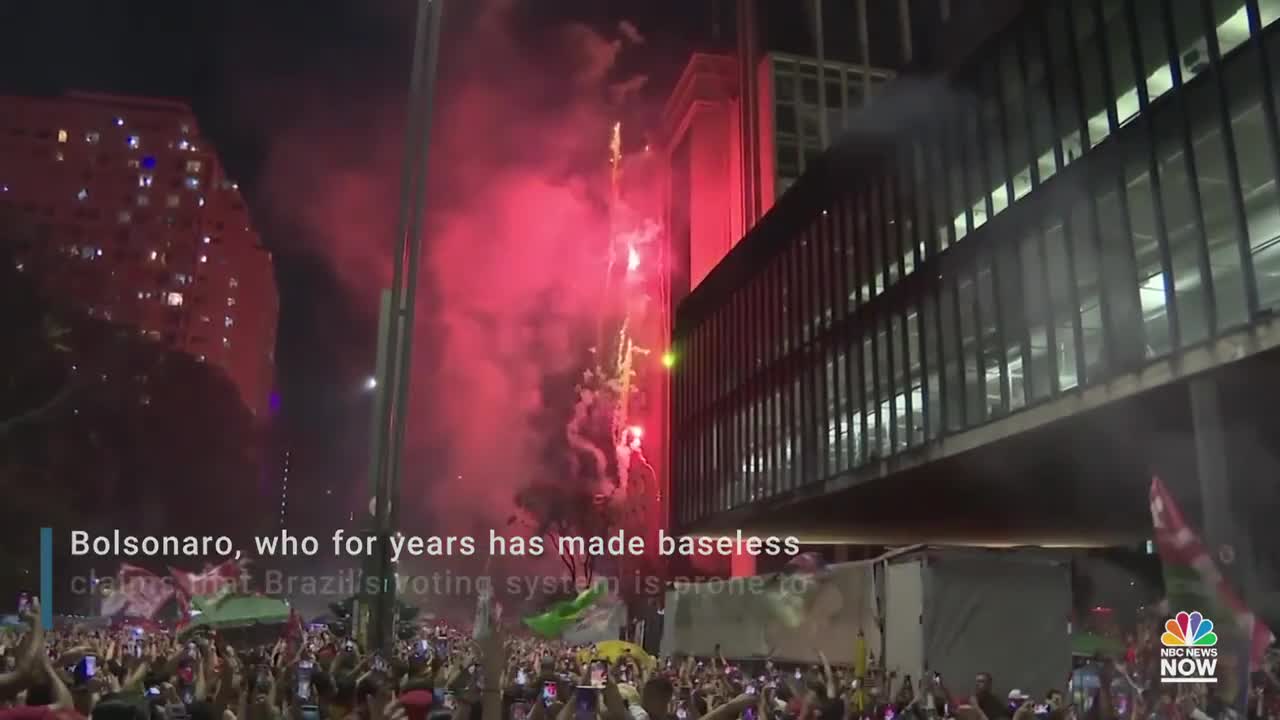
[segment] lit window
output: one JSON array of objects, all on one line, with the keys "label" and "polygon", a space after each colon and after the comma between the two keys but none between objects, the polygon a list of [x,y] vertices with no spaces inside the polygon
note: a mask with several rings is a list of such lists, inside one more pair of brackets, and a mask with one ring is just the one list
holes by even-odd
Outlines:
[{"label": "lit window", "polygon": [[15,269],[19,272],[21,272],[25,270],[25,264],[21,262],[17,262],[16,264],[15,262]]},{"label": "lit window", "polygon": [[198,189],[200,184],[199,177],[189,176],[185,178],[184,185],[189,189]]},{"label": "lit window", "polygon": [[126,142],[129,148],[134,149],[138,149],[140,146],[140,137],[136,135],[130,135],[126,137]]},{"label": "lit window", "polygon": [[202,363],[206,361],[206,356],[204,355],[200,355],[197,357],[197,361]]},{"label": "lit window", "polygon": [[224,316],[224,327],[231,327],[234,325],[233,318],[230,316]]},{"label": "lit window", "polygon": [[6,183],[6,185],[0,185],[0,192],[7,192],[9,191],[9,187]]},{"label": "lit window", "polygon": [[203,236],[202,241],[206,245],[211,243],[211,237],[206,235],[207,236]]},{"label": "lit window", "polygon": [[202,196],[198,197],[197,202],[198,207],[203,207],[205,204],[205,197]]},{"label": "lit window", "polygon": [[124,120],[120,117],[116,117],[112,120],[117,127],[120,127],[124,125]]},{"label": "lit window", "polygon": [[224,349],[225,348],[230,348],[231,344],[231,342],[229,338],[225,337],[223,337],[222,341]]},{"label": "lit window", "polygon": [[140,188],[147,188],[152,187],[154,178],[152,174],[147,173],[145,174],[140,174],[138,182]]},{"label": "lit window", "polygon": [[183,135],[190,133],[190,126],[184,123],[180,125],[180,130]]},{"label": "lit window", "polygon": [[153,156],[144,156],[141,161],[141,166],[145,169],[154,169],[156,166],[156,158]]},{"label": "lit window", "polygon": [[165,301],[167,306],[174,307],[178,307],[183,305],[183,294],[179,292],[169,292],[166,296]]},{"label": "lit window", "polygon": [[59,162],[63,162],[65,159],[63,152],[57,151],[55,154],[55,161]]},{"label": "lit window", "polygon": [[88,200],[89,194],[86,188],[81,188],[76,197],[81,201]]},{"label": "lit window", "polygon": [[238,287],[238,279],[235,277],[231,277],[228,282],[230,288],[234,288]]},{"label": "lit window", "polygon": [[192,277],[189,275],[182,273],[176,273],[174,276],[175,282],[180,285],[187,285],[191,283]]},{"label": "lit window", "polygon": [[236,305],[236,301],[234,297],[228,297],[227,300],[227,305],[228,307],[232,307]]},{"label": "lit window", "polygon": [[64,143],[68,142],[68,134],[67,130],[63,129],[59,129],[57,133],[57,139],[58,143]]},{"label": "lit window", "polygon": [[118,214],[118,222],[121,224],[125,224],[131,222],[131,212],[127,210],[121,210]]},{"label": "lit window", "polygon": [[190,160],[186,162],[186,172],[193,174],[199,174],[202,168],[202,162],[199,160]]},{"label": "lit window", "polygon": [[102,257],[103,255],[103,250],[99,248],[99,249],[96,250],[96,256],[98,257]]},{"label": "lit window", "polygon": [[169,194],[166,198],[166,206],[170,208],[178,207],[180,203],[180,199],[178,195],[174,194]]},{"label": "lit window", "polygon": [[85,141],[90,144],[97,144],[100,140],[100,133],[94,131],[90,131],[85,134]]},{"label": "lit window", "polygon": [[127,167],[132,169],[136,169],[140,167],[140,160],[132,158],[127,161]]},{"label": "lit window", "polygon": [[141,300],[145,299],[145,293],[142,291],[138,291],[137,294],[137,299]]},{"label": "lit window", "polygon": [[144,194],[140,194],[137,199],[137,205],[140,207],[146,207],[150,205],[149,196]]},{"label": "lit window", "polygon": [[206,323],[212,322],[210,316],[206,315],[201,315],[200,318],[201,322]]},{"label": "lit window", "polygon": [[153,261],[157,260],[158,256],[158,252],[156,250],[152,250],[149,254],[149,258],[152,262]]},{"label": "lit window", "polygon": [[208,256],[206,255],[201,255],[200,258],[200,262],[203,263],[207,263],[208,261]]},{"label": "lit window", "polygon": [[181,150],[186,150],[190,147],[190,143],[185,139],[177,142],[177,148]]},{"label": "lit window", "polygon": [[86,259],[91,259],[96,256],[95,248],[88,246],[86,246],[80,249],[80,254],[81,258]]}]

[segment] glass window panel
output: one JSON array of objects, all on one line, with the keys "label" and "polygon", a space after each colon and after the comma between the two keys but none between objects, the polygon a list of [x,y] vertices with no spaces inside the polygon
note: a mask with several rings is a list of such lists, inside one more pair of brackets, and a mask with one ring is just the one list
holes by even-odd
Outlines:
[{"label": "glass window panel", "polygon": [[959,341],[955,297],[955,278],[950,276],[944,284],[940,294],[939,308],[941,313],[942,341],[941,348],[948,391],[946,407],[946,427],[948,431],[958,431],[964,427],[964,409],[963,405],[964,381],[962,366],[963,355]]},{"label": "glass window panel", "polygon": [[1072,59],[1074,51],[1070,43],[1070,34],[1062,28],[1068,17],[1064,9],[1069,9],[1071,3],[1048,4],[1046,11],[1047,15],[1044,35],[1049,51],[1049,61],[1052,67],[1056,100],[1057,124],[1061,139],[1064,163],[1069,164],[1081,156],[1083,149],[1083,139],[1080,131],[1079,112],[1079,98],[1077,92],[1077,71]]},{"label": "glass window panel", "polygon": [[876,338],[875,347],[877,355],[876,379],[878,383],[876,412],[880,415],[877,420],[878,432],[878,447],[881,458],[890,456],[894,450],[891,444],[891,424],[895,419],[891,406],[894,390],[891,371],[892,371],[891,338],[888,331],[888,323],[886,318],[882,316],[876,320]]},{"label": "glass window panel", "polygon": [[1024,354],[1023,349],[1025,313],[1024,308],[1025,303],[1018,243],[1003,243],[996,249],[994,282],[995,296],[995,306],[992,317],[997,318],[997,336],[1004,346],[998,348],[1004,361],[1004,381],[1008,402],[1007,410],[1016,410],[1026,405]]},{"label": "glass window panel", "polygon": [[801,92],[801,101],[808,105],[817,106],[818,100],[818,82],[815,74],[814,76],[802,76],[800,84]]},{"label": "glass window panel", "polygon": [[1103,84],[1105,76],[1100,41],[1091,2],[1084,1],[1067,3],[1070,7],[1069,15],[1073,24],[1079,61],[1079,75],[1083,93],[1083,102],[1087,119],[1089,148],[1096,146],[1110,134],[1110,128],[1107,107],[1111,100],[1106,95]]},{"label": "glass window panel", "polygon": [[957,300],[960,318],[961,346],[965,374],[964,381],[965,402],[964,409],[964,421],[966,426],[971,426],[981,423],[985,417],[986,390],[985,385],[984,370],[978,362],[979,350],[979,342],[976,312],[977,295],[973,275],[967,270],[957,275]]},{"label": "glass window panel", "polygon": [[1157,113],[1154,117],[1156,149],[1166,232],[1170,249],[1174,290],[1178,308],[1179,336],[1184,346],[1192,345],[1208,338],[1207,304],[1204,284],[1201,278],[1199,254],[1202,243],[1193,187],[1189,175],[1186,156],[1183,150],[1182,120],[1174,107],[1168,112]]},{"label": "glass window panel", "polygon": [[924,440],[924,379],[922,373],[922,354],[919,330],[921,318],[917,306],[911,306],[905,314],[905,328],[907,344],[907,355],[903,364],[907,371],[906,384],[908,398],[907,407],[899,408],[899,417],[905,419],[905,432],[900,432],[899,438],[906,444],[912,446],[921,444]]},{"label": "glass window panel", "polygon": [[[1231,128],[1237,152],[1238,172],[1248,225],[1250,252],[1252,256],[1260,308],[1280,308],[1280,208],[1272,161],[1274,151],[1266,130],[1266,118],[1262,106],[1261,80],[1258,63],[1254,57],[1234,59],[1231,72],[1224,73],[1231,119]],[[1256,47],[1243,51],[1252,54],[1258,52]]]},{"label": "glass window panel", "polygon": [[994,417],[1004,414],[1006,410],[1003,395],[1006,382],[1002,365],[1006,350],[999,335],[997,308],[995,304],[994,273],[990,260],[984,258],[979,262],[976,274],[977,288],[977,315],[980,322],[980,345],[983,367],[983,392],[985,417]]},{"label": "glass window panel", "polygon": [[1105,373],[1104,332],[1100,293],[1100,280],[1092,226],[1086,199],[1075,203],[1070,214],[1069,232],[1071,236],[1077,285],[1076,289],[1083,337],[1085,366],[1083,375],[1086,382],[1092,383]]},{"label": "glass window panel", "polygon": [[1166,282],[1161,257],[1151,181],[1144,152],[1133,152],[1126,158],[1125,181],[1128,191],[1129,221],[1136,267],[1136,279],[1147,353],[1149,357],[1163,356],[1172,350],[1166,295]]},{"label": "glass window panel", "polygon": [[1280,0],[1259,0],[1260,17],[1263,28],[1267,26],[1280,17]]},{"label": "glass window panel", "polygon": [[938,313],[935,296],[928,293],[924,298],[921,308],[924,329],[922,339],[924,363],[928,370],[925,386],[927,393],[927,402],[925,406],[930,441],[940,437],[945,426],[941,403],[942,398],[940,374],[942,366],[939,353],[941,339],[938,333]]},{"label": "glass window panel", "polygon": [[1050,332],[1052,319],[1048,305],[1048,294],[1039,233],[1034,232],[1021,240],[1018,247],[1023,295],[1020,300],[1029,339],[1028,356],[1030,367],[1022,368],[1031,402],[1042,400],[1050,396],[1052,388],[1051,374],[1056,354],[1057,337],[1051,338],[1055,345],[1051,346]]},{"label": "glass window panel", "polygon": [[[1028,28],[1023,39],[1023,49],[1026,62],[1023,70],[1026,76],[1027,94],[1025,112],[1029,113],[1032,129],[1032,152],[1040,181],[1043,182],[1055,174],[1058,168],[1055,150],[1059,140],[1054,134],[1052,110],[1050,102],[1049,79],[1045,62],[1048,50],[1044,43],[1042,26],[1038,22]],[[1062,84],[1065,80],[1059,76],[1054,78],[1056,83]]]},{"label": "glass window panel", "polygon": [[793,102],[795,98],[795,77],[789,74],[784,74],[780,72],[777,76],[775,88],[776,99],[780,102]]},{"label": "glass window panel", "polygon": [[869,229],[870,233],[867,238],[870,262],[870,290],[868,297],[878,296],[884,289],[884,269],[885,265],[884,244],[883,203],[882,204],[883,185],[879,183],[871,183],[868,191]]},{"label": "glass window panel", "polygon": [[876,385],[876,378],[873,370],[876,356],[873,350],[871,338],[874,328],[862,338],[863,356],[863,370],[862,374],[864,393],[862,406],[862,411],[866,419],[867,427],[866,443],[868,450],[868,460],[880,457],[881,438],[882,434],[878,423],[880,418],[876,400],[874,396]]},{"label": "glass window panel", "polygon": [[[1004,107],[1001,100],[1007,88],[1003,74],[1004,54],[1013,52],[1009,43],[1005,43],[1000,55],[983,73],[981,112],[983,139],[982,151],[986,157],[986,180],[982,187],[988,189],[989,201],[992,216],[998,215],[1006,209],[1009,203],[1008,176],[1010,169],[1006,166],[1005,129]],[[1025,116],[1020,113],[1017,120]]]},{"label": "glass window panel", "polygon": [[[1029,129],[1035,110],[1023,87],[1023,69],[1019,57],[1018,46],[1011,42],[1003,48],[999,63],[999,76],[1002,100],[1003,133],[1007,140],[1007,171],[1003,166],[999,166],[999,174],[1012,173],[1009,179],[1015,201],[1031,191],[1032,182]],[[993,204],[998,201],[993,195]],[[1006,202],[1003,197],[998,202]]]},{"label": "glass window panel", "polygon": [[793,134],[798,132],[798,127],[796,119],[796,109],[794,105],[780,103],[776,105],[775,114],[776,132],[786,134]]},{"label": "glass window panel", "polygon": [[1111,70],[1111,88],[1118,125],[1122,126],[1138,114],[1139,110],[1137,87],[1137,73],[1133,65],[1133,55],[1129,41],[1130,31],[1124,7],[1125,0],[1101,0],[1107,55]]},{"label": "glass window panel", "polygon": [[[953,218],[953,240],[958,243],[967,234],[970,222],[968,209],[970,199],[967,194],[966,183],[964,174],[968,161],[962,148],[965,142],[965,134],[962,128],[963,122],[948,122],[943,125],[947,144],[947,155],[949,190],[948,198],[950,207],[946,217]],[[956,102],[951,109],[957,112],[957,118],[963,116],[965,111],[962,103]]]},{"label": "glass window panel", "polygon": [[981,114],[985,112],[989,102],[984,100],[963,103],[965,111],[956,119],[963,128],[964,138],[962,148],[966,171],[966,194],[972,219],[972,230],[981,227],[988,220],[988,207],[991,183],[987,176],[987,158],[981,154],[993,151],[982,136],[983,131]]},{"label": "glass window panel", "polygon": [[1079,307],[1073,295],[1073,260],[1068,246],[1063,223],[1060,218],[1051,218],[1044,234],[1045,262],[1049,278],[1049,285],[1054,322],[1059,389],[1068,390],[1079,385],[1078,349],[1075,328],[1079,318]]},{"label": "glass window panel", "polygon": [[1246,7],[1243,0],[1209,0],[1213,13],[1220,55],[1224,57],[1247,40],[1250,34]]},{"label": "glass window panel", "polygon": [[1220,126],[1220,115],[1213,78],[1207,78],[1212,82],[1203,82],[1187,89],[1187,110],[1190,115],[1196,171],[1196,186],[1199,190],[1208,240],[1217,313],[1217,326],[1220,332],[1244,323],[1247,318],[1239,251],[1240,236],[1231,195],[1230,170]]},{"label": "glass window panel", "polygon": [[1153,102],[1171,90],[1173,86],[1173,76],[1169,60],[1168,41],[1160,2],[1134,2],[1134,11],[1140,31],[1138,41],[1141,47],[1142,65],[1138,73],[1145,84],[1149,101]]},{"label": "glass window panel", "polygon": [[1098,228],[1101,235],[1101,256],[1099,266],[1105,285],[1107,320],[1110,324],[1113,347],[1112,352],[1118,363],[1116,370],[1134,368],[1148,355],[1143,336],[1142,318],[1139,306],[1139,294],[1133,262],[1132,236],[1128,231],[1128,219],[1124,212],[1126,197],[1119,191],[1118,178],[1107,178],[1091,183],[1099,220]]}]

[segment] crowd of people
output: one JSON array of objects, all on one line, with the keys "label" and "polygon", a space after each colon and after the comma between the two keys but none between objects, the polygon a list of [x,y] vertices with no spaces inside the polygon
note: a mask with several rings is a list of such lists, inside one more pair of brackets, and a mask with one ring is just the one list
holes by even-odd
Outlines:
[{"label": "crowd of people", "polygon": [[[818,665],[786,665],[769,660],[733,661],[717,656],[655,658],[638,649],[606,658],[592,649],[511,634],[498,627],[478,638],[458,629],[427,623],[385,655],[363,651],[355,641],[324,628],[300,629],[271,643],[237,648],[226,634],[207,632],[185,636],[162,630],[68,628],[46,632],[39,621],[39,601],[32,601],[19,632],[0,637],[0,720],[283,720],[704,720],[1218,720],[1234,714],[1206,687],[1164,685],[1142,693],[1115,692],[1125,658],[1098,662],[1102,682],[1083,696],[1065,686],[1032,694],[1018,689],[1000,692],[991,674],[978,673],[971,687],[951,688],[935,673],[917,679],[870,667],[859,675],[850,667],[833,667],[822,655]],[[1255,720],[1280,718],[1273,673],[1259,673],[1250,697],[1249,717]]]}]

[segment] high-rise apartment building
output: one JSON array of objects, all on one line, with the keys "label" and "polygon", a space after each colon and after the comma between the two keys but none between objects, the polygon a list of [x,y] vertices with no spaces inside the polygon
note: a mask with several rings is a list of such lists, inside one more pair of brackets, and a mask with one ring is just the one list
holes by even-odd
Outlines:
[{"label": "high-rise apartment building", "polygon": [[274,352],[278,304],[271,253],[263,247],[236,184],[227,178],[210,143],[200,133],[189,105],[170,101],[75,93],[56,98],[0,97],[0,207],[8,221],[24,227],[0,229],[16,238],[15,257],[20,271],[33,273],[49,299],[80,308],[92,317],[136,328],[140,334],[221,368],[239,389],[244,405],[264,418],[274,380]]}]

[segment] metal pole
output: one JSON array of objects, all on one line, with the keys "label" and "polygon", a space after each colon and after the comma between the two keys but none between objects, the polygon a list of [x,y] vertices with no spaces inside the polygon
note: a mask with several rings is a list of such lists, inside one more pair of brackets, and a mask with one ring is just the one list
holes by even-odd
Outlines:
[{"label": "metal pole", "polygon": [[899,17],[901,37],[902,60],[904,64],[909,65],[913,62],[914,58],[913,36],[910,6],[910,0],[899,0]]},{"label": "metal pole", "polygon": [[[378,379],[379,401],[375,417],[374,504],[375,521],[371,539],[376,544],[371,569],[377,580],[371,600],[367,648],[390,651],[395,622],[396,586],[389,544],[398,518],[399,477],[407,416],[409,379],[417,284],[420,263],[428,154],[438,50],[444,0],[419,0],[408,101],[408,117],[391,290],[386,293],[380,327],[379,354],[384,358]],[[368,588],[367,578],[361,587]]]}]

